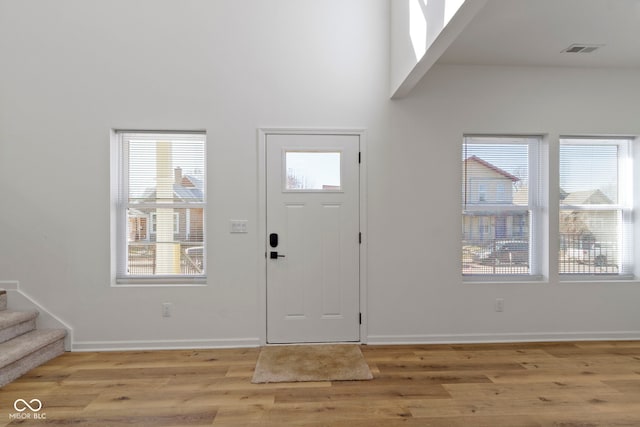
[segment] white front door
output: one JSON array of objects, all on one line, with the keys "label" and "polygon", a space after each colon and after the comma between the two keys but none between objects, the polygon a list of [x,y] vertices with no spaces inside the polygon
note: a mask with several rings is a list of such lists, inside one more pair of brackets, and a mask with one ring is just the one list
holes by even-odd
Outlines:
[{"label": "white front door", "polygon": [[279,343],[359,341],[359,142],[359,135],[322,135],[266,134],[267,216],[267,343]]}]

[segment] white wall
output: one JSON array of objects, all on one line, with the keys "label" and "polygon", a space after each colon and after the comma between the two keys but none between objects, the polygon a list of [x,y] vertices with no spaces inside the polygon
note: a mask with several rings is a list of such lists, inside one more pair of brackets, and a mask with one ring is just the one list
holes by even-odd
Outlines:
[{"label": "white wall", "polygon": [[[414,47],[411,37],[410,30],[410,20],[411,22],[410,8],[411,0],[390,0],[390,88],[392,93],[402,83],[426,51],[426,18],[424,21],[424,37],[423,35],[421,46]],[[420,0],[413,0],[417,3]]]},{"label": "white wall", "polygon": [[[518,339],[640,337],[637,306],[640,284],[559,284],[556,275],[539,284],[463,285],[460,273],[460,152],[463,133],[547,133],[551,149],[561,133],[640,134],[638,71],[436,66],[407,99],[388,101],[388,2],[384,0],[255,0],[240,2],[235,0],[41,1],[0,1],[0,250],[0,280],[19,280],[21,288],[74,328],[75,349],[236,345],[258,345],[265,323],[258,315],[261,239],[258,235],[257,129],[261,127],[366,128],[368,147],[368,254],[367,324],[370,342],[411,342]],[[168,288],[116,288],[110,286],[109,177],[109,131],[113,128],[142,129],[207,129],[210,209],[208,223],[210,281],[206,287]],[[249,234],[229,234],[229,219],[248,219]],[[160,317],[161,302],[174,302],[174,316],[167,320]],[[505,312],[493,312],[495,297],[505,298]]]},{"label": "white wall", "polygon": [[[0,189],[2,208],[0,212],[0,280],[18,280],[22,288],[74,328],[75,349],[191,345],[257,345],[265,322],[258,317],[258,263],[265,250],[258,236],[257,129],[263,127],[368,128],[372,145],[382,143],[388,90],[388,0],[246,0],[143,0],[139,1],[31,0],[17,2],[0,0]],[[111,129],[206,129],[208,138],[208,182],[210,207],[207,223],[209,244],[209,279],[207,287],[173,288],[116,288],[110,286],[109,175],[109,134]],[[229,234],[229,219],[248,219],[249,234]],[[162,301],[174,303],[174,316],[169,319],[160,318]]]},{"label": "white wall", "polygon": [[484,6],[487,0],[475,0],[471,1],[459,0],[390,0],[390,93],[395,98],[401,98],[407,95],[433,65],[473,18]]},{"label": "white wall", "polygon": [[[558,135],[591,134],[640,135],[640,87],[636,84],[640,75],[637,70],[597,70],[493,67],[435,66],[407,99],[391,102],[389,143],[371,152],[370,175],[369,221],[370,227],[369,342],[410,342],[525,339],[620,338],[640,337],[640,312],[636,304],[640,297],[640,283],[585,283],[561,284],[554,271],[555,257],[549,257],[550,273],[543,283],[521,284],[463,284],[460,272],[460,233],[461,144],[463,133],[545,134],[549,146],[550,170],[557,172]],[[505,312],[494,312],[495,298],[505,298]],[[550,200],[558,200],[557,180],[549,189]],[[549,218],[557,218],[557,205],[551,204],[548,212]],[[547,226],[557,233],[557,221],[551,220]],[[552,255],[557,247],[557,239],[551,239]]]}]

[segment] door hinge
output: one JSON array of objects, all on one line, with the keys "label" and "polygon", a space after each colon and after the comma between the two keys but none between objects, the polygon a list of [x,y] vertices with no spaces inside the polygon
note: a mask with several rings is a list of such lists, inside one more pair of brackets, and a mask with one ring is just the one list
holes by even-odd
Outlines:
[{"label": "door hinge", "polygon": [[360,165],[361,161],[361,152],[359,152],[358,155],[358,162]]},{"label": "door hinge", "polygon": [[362,234],[363,233],[359,232],[359,239],[358,237],[359,241],[359,244],[362,244]]},{"label": "door hinge", "polygon": [[362,324],[362,313],[359,313],[359,324]]}]

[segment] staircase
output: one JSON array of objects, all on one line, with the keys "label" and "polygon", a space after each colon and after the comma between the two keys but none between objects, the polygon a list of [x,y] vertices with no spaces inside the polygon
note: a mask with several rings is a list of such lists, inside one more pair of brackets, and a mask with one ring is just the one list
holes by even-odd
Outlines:
[{"label": "staircase", "polygon": [[0,388],[32,369],[56,357],[65,351],[64,342],[66,331],[62,329],[52,329],[36,330],[36,319],[39,312],[35,310],[25,311],[12,311],[7,309],[7,291],[0,289]]}]

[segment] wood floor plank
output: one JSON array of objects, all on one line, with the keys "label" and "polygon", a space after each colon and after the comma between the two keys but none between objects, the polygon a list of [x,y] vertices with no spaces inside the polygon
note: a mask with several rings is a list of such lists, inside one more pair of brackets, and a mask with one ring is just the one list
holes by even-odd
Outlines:
[{"label": "wood floor plank", "polygon": [[69,375],[66,379],[71,381],[88,380],[86,379],[99,380],[109,380],[116,376],[120,375],[124,378],[133,379],[142,379],[159,378],[168,379],[180,377],[196,377],[201,379],[214,378],[227,375],[228,367],[220,366],[192,366],[186,363],[186,366],[169,366],[140,368],[120,367],[112,367],[108,369],[81,369]]},{"label": "wood floor plank", "polygon": [[389,373],[398,374],[414,372],[470,371],[482,371],[486,370],[491,371],[518,371],[527,369],[520,363],[494,362],[487,362],[483,361],[477,363],[469,361],[448,361],[450,362],[436,363],[410,362],[392,362],[388,363],[380,362],[377,365],[381,373]]},{"label": "wood floor plank", "polygon": [[617,390],[624,393],[628,393],[637,396],[640,400],[640,377],[635,380],[619,380],[603,381],[603,383],[607,385],[612,387]]},{"label": "wood floor plank", "polygon": [[400,420],[411,416],[409,411],[403,406],[394,401],[383,405],[378,402],[367,402],[365,398],[358,402],[349,401],[323,402],[317,402],[300,404],[296,403],[283,403],[273,406],[263,419],[264,425],[280,426],[293,424],[303,426],[316,425],[320,422],[329,425],[350,420],[365,420],[371,423],[392,420]]},{"label": "wood floor plank", "polygon": [[[22,422],[18,424],[22,427],[55,426],[83,426],[95,427],[128,426],[143,427],[148,426],[173,427],[196,426],[211,426],[217,414],[217,409],[200,408],[192,409],[173,408],[169,411],[163,410],[133,410],[125,412],[119,411],[95,412],[57,412],[55,417],[51,417],[51,410],[47,415],[46,423],[40,420],[33,420],[29,422]],[[15,422],[7,425],[13,426]]]},{"label": "wood floor plank", "polygon": [[387,385],[369,385],[364,388],[359,384],[349,384],[349,386],[339,386],[328,388],[324,388],[297,390],[291,390],[287,389],[279,390],[275,393],[275,400],[276,404],[283,403],[305,403],[338,401],[343,402],[353,401],[357,402],[364,399],[369,402],[378,401],[389,402],[394,400],[405,401],[416,399],[447,398],[451,395],[440,385],[436,384],[424,385],[415,385],[411,386],[399,384],[395,386]]},{"label": "wood floor plank", "polygon": [[523,383],[550,382],[557,381],[561,382],[584,381],[589,381],[596,382],[608,380],[633,380],[639,378],[639,374],[626,372],[618,373],[599,373],[588,370],[545,369],[527,370],[515,374],[512,372],[488,372],[487,375],[494,383]]},{"label": "wood floor plank", "polygon": [[546,403],[562,402],[567,403],[573,402],[581,404],[589,403],[594,405],[609,402],[618,402],[624,398],[624,394],[611,387],[601,383],[577,383],[571,384],[543,383],[527,384],[477,384],[469,385],[455,384],[443,386],[450,394],[454,400],[471,402],[478,401],[494,401],[502,405],[507,401],[515,399],[536,399]]},{"label": "wood floor plank", "polygon": [[[585,412],[588,402],[545,399],[537,398],[513,398],[508,400],[485,399],[481,400],[472,399],[468,400],[451,399],[447,400],[434,400],[410,407],[411,414],[418,418],[476,416],[488,416],[495,417],[499,416],[509,419],[524,416],[534,417],[542,413],[549,415],[556,415],[568,412],[575,413]],[[595,409],[589,411],[601,411]]]},{"label": "wood floor plank", "polygon": [[[251,379],[259,352],[257,348],[197,350],[67,353],[32,371],[0,390],[0,427],[57,425],[106,426],[237,426],[374,427],[378,426],[507,427],[640,427],[640,341],[594,342],[360,346],[375,377],[370,381],[251,384]],[[15,399],[34,399],[41,399],[47,421],[10,419]]]}]

